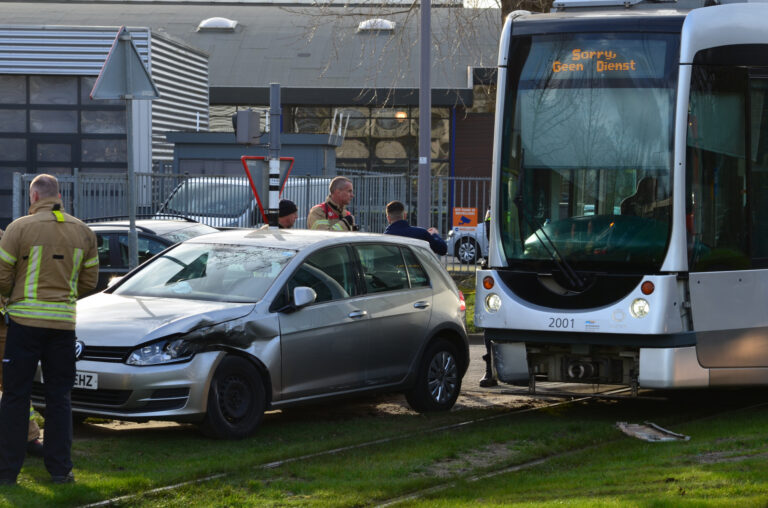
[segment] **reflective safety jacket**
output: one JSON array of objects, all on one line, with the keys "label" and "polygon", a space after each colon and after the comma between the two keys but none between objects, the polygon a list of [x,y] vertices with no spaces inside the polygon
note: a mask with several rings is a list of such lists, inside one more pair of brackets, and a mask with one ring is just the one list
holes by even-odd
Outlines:
[{"label": "reflective safety jacket", "polygon": [[352,215],[344,206],[340,206],[333,202],[329,196],[324,203],[318,204],[311,208],[308,216],[307,225],[308,229],[320,230],[343,231],[353,231],[352,225],[341,218]]},{"label": "reflective safety jacket", "polygon": [[68,330],[75,330],[75,307],[78,296],[95,289],[98,279],[98,258],[96,236],[83,222],[61,211],[61,201],[57,198],[43,198],[30,207],[30,214],[12,222],[0,239],[0,295],[9,296],[6,311],[15,322],[28,326]]}]

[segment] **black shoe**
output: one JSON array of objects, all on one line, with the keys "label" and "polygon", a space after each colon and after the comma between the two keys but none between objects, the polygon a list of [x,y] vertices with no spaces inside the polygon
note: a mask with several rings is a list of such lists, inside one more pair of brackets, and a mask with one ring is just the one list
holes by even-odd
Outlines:
[{"label": "black shoe", "polygon": [[35,439],[27,443],[26,452],[28,455],[36,457],[43,457],[43,444],[39,439]]},{"label": "black shoe", "polygon": [[481,387],[493,387],[498,385],[498,384],[497,380],[490,376],[486,375],[479,381],[480,388]]},{"label": "black shoe", "polygon": [[74,483],[75,479],[74,475],[71,471],[65,475],[60,476],[54,475],[51,476],[51,482],[55,484],[59,484]]},{"label": "black shoe", "polygon": [[15,486],[16,484],[16,478],[4,478],[0,477],[0,486]]}]

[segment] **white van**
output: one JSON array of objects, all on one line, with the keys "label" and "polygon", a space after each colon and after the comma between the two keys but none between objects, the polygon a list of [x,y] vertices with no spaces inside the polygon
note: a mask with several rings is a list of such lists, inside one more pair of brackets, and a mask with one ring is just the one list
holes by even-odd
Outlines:
[{"label": "white van", "polygon": [[[219,228],[234,227],[253,227],[263,223],[258,204],[246,177],[212,176],[188,178],[176,187],[158,211],[156,215],[171,214],[184,216],[204,224]],[[293,228],[305,228],[307,216],[310,208],[326,199],[331,179],[326,177],[297,176],[288,178],[280,199],[289,199],[297,205],[299,216]],[[265,212],[268,205],[266,196],[260,197]]]}]

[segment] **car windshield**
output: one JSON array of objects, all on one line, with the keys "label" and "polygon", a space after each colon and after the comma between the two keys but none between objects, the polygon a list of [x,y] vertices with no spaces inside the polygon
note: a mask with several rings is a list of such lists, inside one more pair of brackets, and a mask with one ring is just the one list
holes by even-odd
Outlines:
[{"label": "car windshield", "polygon": [[294,250],[254,246],[205,243],[182,243],[150,262],[139,272],[117,288],[115,294],[134,296],[158,297],[230,302],[256,302],[260,300],[285,266],[298,252]]}]

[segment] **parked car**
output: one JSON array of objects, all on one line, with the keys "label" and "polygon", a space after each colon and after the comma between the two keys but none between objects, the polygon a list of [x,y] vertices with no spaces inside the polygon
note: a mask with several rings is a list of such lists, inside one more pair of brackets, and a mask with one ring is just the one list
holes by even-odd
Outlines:
[{"label": "parked car", "polygon": [[[128,255],[129,220],[105,220],[99,219],[95,221],[88,221],[88,226],[96,233],[99,262],[99,278],[96,291],[104,290],[113,278],[125,275],[128,271],[129,260]],[[215,228],[184,218],[144,219],[135,221],[138,238],[138,260],[141,264],[173,244],[201,235],[219,231]]]},{"label": "parked car", "polygon": [[483,221],[475,227],[470,229],[458,227],[454,227],[448,234],[448,254],[454,255],[461,263],[468,264],[475,263],[488,256],[488,241],[485,229],[485,223]]},{"label": "parked car", "polygon": [[[263,222],[258,203],[247,179],[242,177],[211,176],[190,178],[185,180],[174,189],[159,211],[160,215],[168,213],[177,214],[214,227],[252,227]],[[324,201],[328,193],[331,178],[316,178],[296,177],[288,178],[282,191],[281,197],[292,200],[297,206],[299,212],[295,228],[305,228],[309,208]],[[266,210],[269,204],[264,201],[268,196],[261,196],[261,206]]]},{"label": "parked car", "polygon": [[[137,420],[167,420],[198,423],[207,434],[221,438],[241,438],[254,432],[265,410],[376,391],[402,391],[411,407],[418,411],[445,411],[454,406],[469,359],[463,297],[426,242],[392,235],[356,234],[299,230],[233,230],[199,237],[180,243],[135,270],[104,292],[78,301],[77,315],[78,347],[77,377],[71,400],[75,416],[95,416]],[[42,384],[34,383],[33,400],[36,406],[44,406]]]}]

